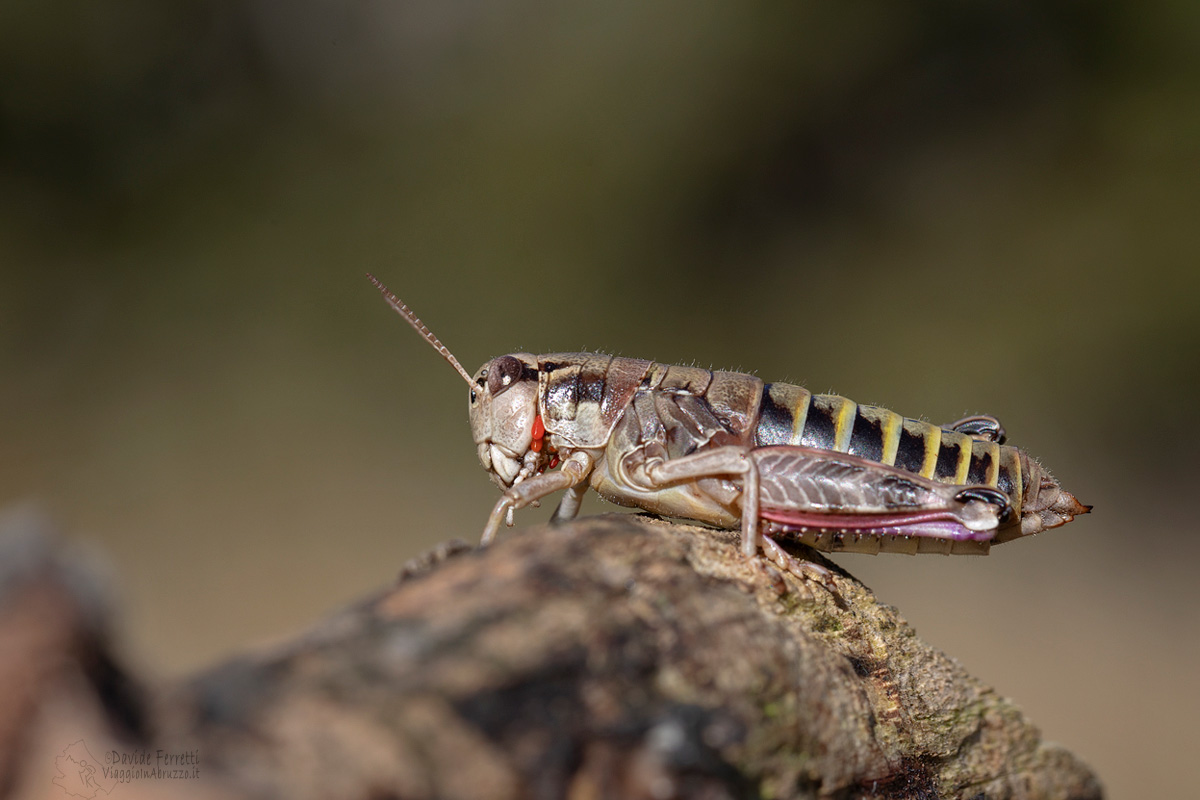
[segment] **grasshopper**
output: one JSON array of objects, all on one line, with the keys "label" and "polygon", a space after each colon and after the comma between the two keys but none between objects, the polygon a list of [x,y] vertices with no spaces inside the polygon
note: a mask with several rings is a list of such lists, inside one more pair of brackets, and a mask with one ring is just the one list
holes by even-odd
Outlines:
[{"label": "grasshopper", "polygon": [[616,504],[741,531],[741,550],[748,559],[763,554],[798,575],[817,573],[828,581],[827,571],[809,562],[797,563],[773,539],[783,536],[826,552],[986,554],[991,546],[1065,524],[1092,508],[1081,504],[1026,452],[1005,443],[1005,429],[994,416],[973,416],[942,426],[904,417],[886,409],[784,383],[766,383],[757,376],[592,353],[510,354],[491,359],[472,375],[394,294],[368,273],[389,304],[456,369],[469,386],[469,417],[479,460],[502,492],[485,525],[480,544],[490,544],[502,523],[513,524],[513,512],[562,491],[553,521],[575,518],[588,488]]}]

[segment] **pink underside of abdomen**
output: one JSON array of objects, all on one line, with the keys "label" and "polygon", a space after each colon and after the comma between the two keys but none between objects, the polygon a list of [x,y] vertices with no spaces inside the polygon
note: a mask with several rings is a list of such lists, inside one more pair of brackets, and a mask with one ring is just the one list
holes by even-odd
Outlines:
[{"label": "pink underside of abdomen", "polygon": [[916,512],[905,514],[877,515],[859,514],[852,515],[820,514],[765,508],[760,511],[760,518],[782,525],[787,532],[825,531],[838,532],[845,531],[859,534],[885,536],[914,536],[957,540],[987,541],[994,536],[995,531],[973,531],[965,527],[947,512]]}]

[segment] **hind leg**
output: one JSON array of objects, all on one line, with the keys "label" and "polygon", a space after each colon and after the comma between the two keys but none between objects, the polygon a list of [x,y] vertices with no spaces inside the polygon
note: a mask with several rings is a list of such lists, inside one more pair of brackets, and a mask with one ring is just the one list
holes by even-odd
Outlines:
[{"label": "hind leg", "polygon": [[833,580],[833,573],[827,568],[814,562],[797,558],[788,553],[768,535],[762,533],[761,538],[764,555],[774,564],[805,582],[818,582],[835,596],[839,597],[836,585]]}]

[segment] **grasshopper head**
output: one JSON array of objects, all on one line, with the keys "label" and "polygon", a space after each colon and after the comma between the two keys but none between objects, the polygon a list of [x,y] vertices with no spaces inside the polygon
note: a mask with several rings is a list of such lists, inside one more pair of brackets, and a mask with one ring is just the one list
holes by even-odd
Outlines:
[{"label": "grasshopper head", "polygon": [[501,489],[506,489],[532,475],[544,464],[546,457],[542,450],[543,429],[538,416],[538,364],[536,356],[524,353],[501,356],[488,362],[473,376],[469,375],[458,361],[406,305],[370,273],[366,276],[380,290],[388,304],[410,324],[469,384],[470,422],[480,461]]},{"label": "grasshopper head", "polygon": [[536,357],[525,352],[497,357],[485,364],[471,380],[469,412],[473,437],[481,463],[501,488],[507,488],[527,477],[535,471],[540,454],[533,449],[535,422],[538,416],[538,373]]}]

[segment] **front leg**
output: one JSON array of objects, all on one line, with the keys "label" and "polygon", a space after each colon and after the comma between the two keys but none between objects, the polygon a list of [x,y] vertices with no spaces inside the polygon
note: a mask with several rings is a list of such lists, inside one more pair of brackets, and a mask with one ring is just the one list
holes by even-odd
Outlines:
[{"label": "front leg", "polygon": [[567,489],[564,494],[551,519],[552,524],[559,524],[574,519],[577,515],[588,488],[587,483],[579,483]]},{"label": "front leg", "polygon": [[573,488],[585,482],[592,470],[594,462],[591,456],[585,451],[576,451],[563,462],[559,470],[534,476],[508,489],[494,507],[481,538],[481,546],[486,546],[493,540],[501,524],[513,510],[522,508],[555,492]]}]

